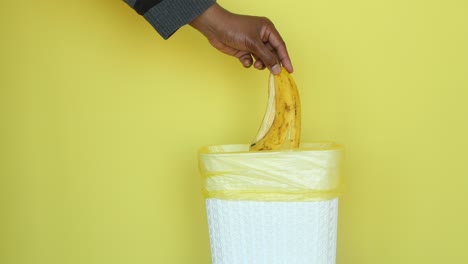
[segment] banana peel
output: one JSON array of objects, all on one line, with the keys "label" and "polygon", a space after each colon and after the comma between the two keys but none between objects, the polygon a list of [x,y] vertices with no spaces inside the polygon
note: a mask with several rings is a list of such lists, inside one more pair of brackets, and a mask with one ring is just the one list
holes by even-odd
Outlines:
[{"label": "banana peel", "polygon": [[292,149],[299,148],[300,144],[301,130],[301,116],[300,99],[296,84],[291,76],[283,66],[280,74],[276,75],[271,74],[269,82],[269,94],[267,108],[262,124],[253,143],[250,145],[250,151],[260,151],[286,149]]}]

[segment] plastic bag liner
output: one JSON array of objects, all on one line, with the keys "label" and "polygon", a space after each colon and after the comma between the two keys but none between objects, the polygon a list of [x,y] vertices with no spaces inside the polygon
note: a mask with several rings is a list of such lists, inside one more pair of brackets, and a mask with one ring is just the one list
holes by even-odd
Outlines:
[{"label": "plastic bag liner", "polygon": [[236,145],[225,145],[205,147],[200,152],[200,169],[203,180],[203,192],[206,198],[215,198],[225,200],[266,201],[320,201],[333,199],[339,196],[342,188],[341,169],[343,154],[342,147],[333,143],[302,143],[300,149],[275,151],[249,152],[249,145],[244,144]]}]

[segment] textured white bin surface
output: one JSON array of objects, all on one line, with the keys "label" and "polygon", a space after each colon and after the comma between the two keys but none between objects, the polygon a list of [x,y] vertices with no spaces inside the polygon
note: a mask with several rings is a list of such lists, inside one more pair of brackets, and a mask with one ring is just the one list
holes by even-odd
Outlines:
[{"label": "textured white bin surface", "polygon": [[338,199],[313,202],[268,202],[246,201],[228,201],[216,199],[207,199],[206,203],[208,218],[212,259],[214,264],[241,264],[246,263],[293,264],[334,264],[336,257],[336,248]]},{"label": "textured white bin surface", "polygon": [[241,145],[219,146],[203,151],[200,158],[200,166],[204,180],[212,260],[214,264],[254,264],[258,263],[273,264],[335,264],[336,254],[338,203],[338,196],[340,185],[341,148],[331,144],[308,144],[308,149],[292,152],[262,152],[252,153],[244,152],[248,146]]}]

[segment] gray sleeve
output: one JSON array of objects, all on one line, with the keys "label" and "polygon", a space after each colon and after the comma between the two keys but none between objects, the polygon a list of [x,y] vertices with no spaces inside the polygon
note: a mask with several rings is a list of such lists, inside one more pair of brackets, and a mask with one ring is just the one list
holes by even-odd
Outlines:
[{"label": "gray sleeve", "polygon": [[[173,34],[181,27],[187,24],[204,12],[216,2],[216,0],[164,0],[160,1],[157,1],[158,3],[150,8],[141,15],[149,22],[164,39],[168,39]],[[123,0],[133,8],[137,4],[138,0]]]}]

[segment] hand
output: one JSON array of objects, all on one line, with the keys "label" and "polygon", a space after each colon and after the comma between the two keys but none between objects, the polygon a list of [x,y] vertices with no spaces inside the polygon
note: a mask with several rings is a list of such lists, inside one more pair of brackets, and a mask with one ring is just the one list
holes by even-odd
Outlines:
[{"label": "hand", "polygon": [[[244,67],[248,68],[253,65],[258,69],[263,69],[266,67],[274,74],[279,74],[281,69],[281,64],[285,67],[288,72],[293,73],[293,68],[285,44],[283,40],[271,21],[266,18],[233,14],[224,9],[216,3],[201,15],[191,22],[190,25],[204,34],[212,45],[220,51],[224,53],[238,58]],[[255,64],[252,60],[255,59]]]}]

